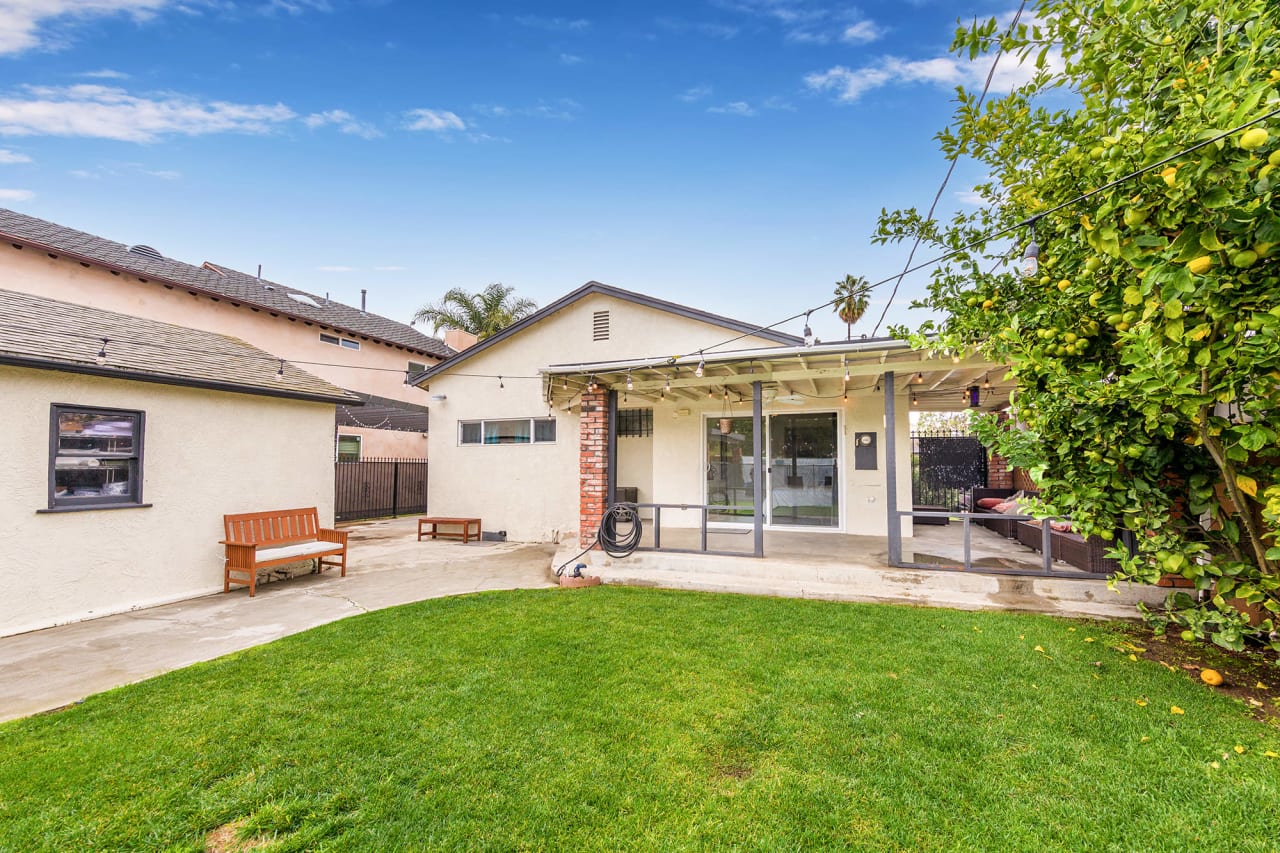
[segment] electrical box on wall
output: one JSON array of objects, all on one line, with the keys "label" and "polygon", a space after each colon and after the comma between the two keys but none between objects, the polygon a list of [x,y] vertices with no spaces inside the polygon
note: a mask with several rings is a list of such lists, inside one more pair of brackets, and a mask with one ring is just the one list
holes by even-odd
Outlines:
[{"label": "electrical box on wall", "polygon": [[873,432],[856,432],[854,438],[854,461],[856,470],[877,470],[877,435]]}]

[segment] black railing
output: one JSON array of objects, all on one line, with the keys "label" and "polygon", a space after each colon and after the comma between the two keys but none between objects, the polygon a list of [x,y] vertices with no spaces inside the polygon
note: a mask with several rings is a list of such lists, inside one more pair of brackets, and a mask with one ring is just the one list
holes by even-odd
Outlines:
[{"label": "black railing", "polygon": [[335,517],[338,522],[426,512],[427,508],[427,459],[367,459],[356,462],[335,462]]},{"label": "black railing", "polygon": [[[635,503],[629,505],[641,510],[652,510],[652,519],[647,522],[650,531],[649,544],[642,544],[635,550],[642,551],[660,551],[672,553],[698,553],[723,556],[763,557],[763,541],[757,537],[752,538],[752,551],[736,551],[711,548],[709,544],[709,534],[717,533],[742,535],[753,533],[751,529],[740,529],[729,531],[711,531],[708,526],[710,513],[723,513],[727,508],[721,505],[656,503]],[[699,513],[700,522],[698,528],[698,547],[673,547],[669,544],[664,547],[662,539],[662,512],[664,508],[668,510]],[[684,532],[693,528],[679,528]]]}]

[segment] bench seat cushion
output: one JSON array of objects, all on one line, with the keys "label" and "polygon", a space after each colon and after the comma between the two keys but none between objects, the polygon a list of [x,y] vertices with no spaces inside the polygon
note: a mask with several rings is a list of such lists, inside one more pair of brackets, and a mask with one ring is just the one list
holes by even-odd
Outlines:
[{"label": "bench seat cushion", "polygon": [[312,541],[291,544],[272,548],[259,548],[255,553],[257,563],[270,562],[287,559],[305,560],[322,554],[340,552],[343,546],[339,543],[320,541]]}]

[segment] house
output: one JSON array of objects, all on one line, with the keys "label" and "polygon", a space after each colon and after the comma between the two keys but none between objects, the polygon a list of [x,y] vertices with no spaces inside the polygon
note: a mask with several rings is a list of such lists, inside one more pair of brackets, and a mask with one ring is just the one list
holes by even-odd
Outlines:
[{"label": "house", "polygon": [[358,399],[334,385],[235,338],[7,290],[0,290],[0,389],[4,405],[0,442],[11,452],[0,476],[0,576],[7,593],[0,601],[0,636],[197,596],[223,589],[223,514],[317,506],[323,523],[333,521],[333,429],[335,405],[358,405]]},{"label": "house", "polygon": [[174,260],[146,245],[130,246],[0,208],[0,282],[8,289],[232,336],[284,358],[339,387],[357,393],[369,407],[359,410],[342,406],[335,408],[336,449],[340,459],[351,462],[365,457],[425,458],[428,421],[423,392],[404,384],[408,373],[421,371],[453,353],[451,347],[404,324],[323,297],[210,262],[197,266]]},{"label": "house", "polygon": [[702,528],[740,534],[748,553],[761,553],[764,530],[891,536],[912,534],[910,482],[909,411],[915,405],[935,409],[1005,406],[1010,388],[995,366],[969,356],[932,357],[892,339],[862,339],[806,345],[806,339],[592,281],[518,323],[425,371],[413,381],[430,391],[432,459],[439,462],[429,482],[429,504],[440,515],[481,517],[488,530],[504,530],[516,540],[592,539],[606,505],[615,500],[637,501],[673,547],[693,547]]}]

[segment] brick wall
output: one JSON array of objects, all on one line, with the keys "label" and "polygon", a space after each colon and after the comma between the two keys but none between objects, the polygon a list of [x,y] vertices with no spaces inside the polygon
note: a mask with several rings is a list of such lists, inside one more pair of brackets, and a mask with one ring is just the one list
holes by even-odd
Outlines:
[{"label": "brick wall", "polygon": [[581,398],[580,437],[580,542],[583,546],[594,538],[605,510],[607,482],[606,457],[608,407],[607,402],[608,391],[599,387],[595,392],[583,391]]}]

